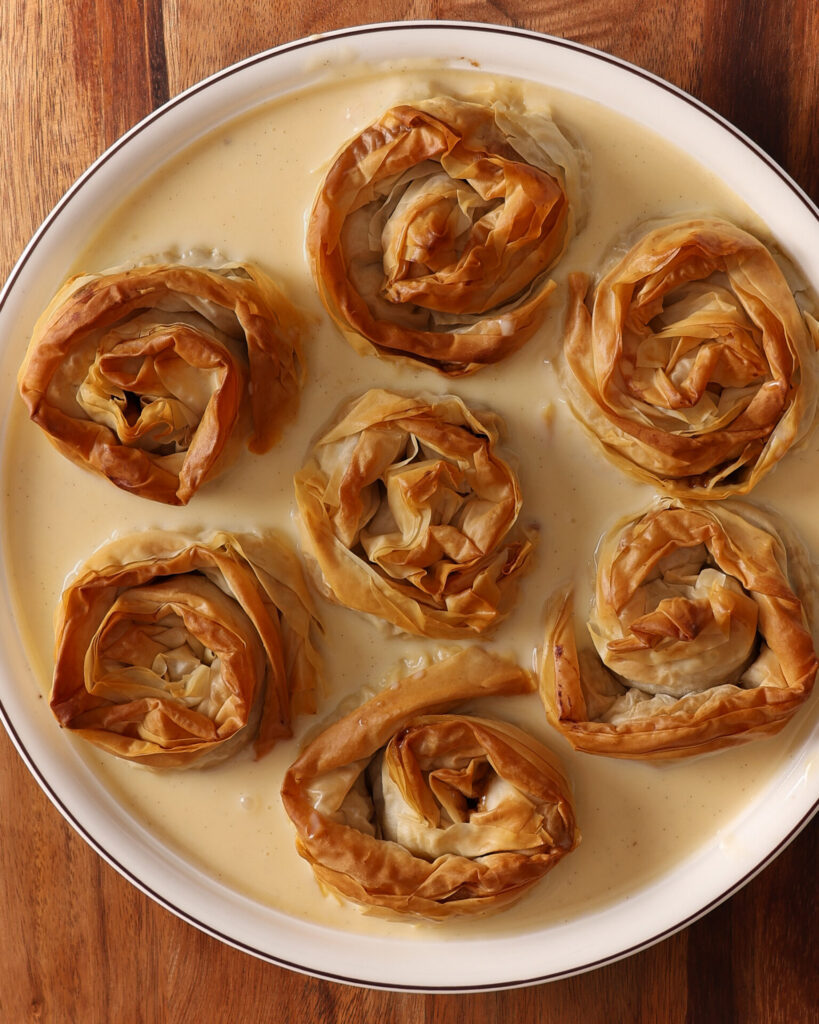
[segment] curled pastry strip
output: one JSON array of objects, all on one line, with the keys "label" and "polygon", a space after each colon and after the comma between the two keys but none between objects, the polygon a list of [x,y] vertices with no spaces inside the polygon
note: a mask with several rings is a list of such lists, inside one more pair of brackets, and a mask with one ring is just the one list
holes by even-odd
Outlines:
[{"label": "curled pastry strip", "polygon": [[266,275],[248,264],[230,263],[211,269],[166,262],[71,278],[62,287],[36,325],[17,383],[32,420],[40,426],[61,453],[76,463],[103,475],[125,491],[173,505],[186,504],[204,481],[218,472],[230,450],[250,428],[249,450],[259,453],[269,450],[296,411],[303,375],[299,341],[307,322]]},{"label": "curled pastry strip", "polygon": [[432,637],[459,637],[484,632],[509,613],[518,577],[529,559],[533,543],[527,538],[508,538],[522,505],[519,484],[511,467],[495,454],[499,420],[489,413],[474,414],[458,397],[406,397],[381,389],[366,392],[316,444],[312,454],[295,479],[304,550],[319,566],[323,587],[338,603],[381,618],[410,633]]},{"label": "curled pastry strip", "polygon": [[534,687],[530,675],[511,663],[473,647],[399,682],[330,726],[309,744],[285,775],[282,801],[297,830],[297,850],[310,864],[321,885],[371,910],[432,919],[495,912],[515,901],[580,841],[568,786],[553,756],[531,736],[508,723],[449,712],[455,704],[481,697],[527,692]]},{"label": "curled pastry strip", "polygon": [[50,706],[60,724],[111,754],[153,767],[184,767],[222,760],[254,737],[257,757],[266,753],[278,739],[290,735],[291,715],[314,712],[319,660],[311,639],[317,625],[301,569],[294,553],[274,536],[236,535],[220,532],[201,538],[151,529],[104,545],[83,566],[63,593],[57,615],[55,666]]},{"label": "curled pastry strip", "polygon": [[547,276],[573,235],[578,218],[582,158],[547,116],[442,97],[391,108],[339,152],[317,195],[308,228],[307,243],[317,287],[329,313],[357,350],[419,361],[450,375],[464,374],[501,359],[520,347],[542,323],[546,302],[555,285]]},{"label": "curled pastry strip", "polygon": [[718,749],[779,731],[810,694],[818,667],[809,623],[813,583],[806,554],[780,521],[745,503],[693,504],[667,499],[641,517],[616,527],[604,538],[599,551],[595,596],[588,627],[596,651],[576,648],[570,592],[557,595],[549,612],[541,675],[542,694],[552,723],[581,751],[630,758],[672,758]]},{"label": "curled pastry strip", "polygon": [[605,452],[625,469],[679,497],[716,498],[748,492],[804,434],[813,421],[817,397],[816,320],[801,313],[783,273],[765,246],[750,234],[721,219],[701,219],[661,226],[647,233],[595,286],[590,312],[584,302],[589,280],[583,275],[571,275],[572,296],[564,349],[564,380],[575,412],[602,444]]}]

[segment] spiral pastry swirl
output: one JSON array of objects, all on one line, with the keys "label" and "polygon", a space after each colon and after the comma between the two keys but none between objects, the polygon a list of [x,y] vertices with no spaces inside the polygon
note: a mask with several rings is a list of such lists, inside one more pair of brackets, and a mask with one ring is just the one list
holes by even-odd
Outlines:
[{"label": "spiral pastry swirl", "polygon": [[542,666],[542,691],[550,719],[578,750],[615,756],[672,758],[718,749],[780,731],[812,691],[818,664],[810,624],[814,583],[807,555],[782,521],[746,503],[685,503],[667,498],[642,516],[615,527],[602,541],[599,551],[594,604],[587,625],[595,649],[576,645],[570,592],[557,594],[549,612]]},{"label": "spiral pastry swirl", "polygon": [[315,712],[315,691],[321,665],[312,640],[318,626],[299,564],[291,550],[276,537],[219,533],[201,537],[152,530],[113,541],[94,553],[63,593],[57,616],[55,665],[50,704],[59,724],[104,750],[128,760],[158,768],[197,766],[223,759],[254,738],[257,757],[264,755],[280,738],[289,736],[292,715]]},{"label": "spiral pastry swirl", "polygon": [[588,277],[573,274],[570,281],[572,293],[564,349],[563,379],[574,411],[601,443],[606,454],[626,470],[678,497],[719,498],[748,492],[805,433],[813,422],[817,396],[816,344],[819,334],[814,317],[801,313],[785,276],[767,248],[749,233],[725,221],[713,218],[662,225],[646,233],[596,285],[587,306]]},{"label": "spiral pastry swirl", "polygon": [[309,862],[320,884],[373,912],[439,920],[456,916],[492,913],[516,901],[579,843],[569,788],[554,757],[535,739],[509,723],[455,712],[456,704],[482,697],[528,692],[534,685],[530,675],[513,664],[477,648],[469,648],[401,681],[328,727],[310,743],[287,771],[282,788],[283,804],[296,829],[298,852]]},{"label": "spiral pastry swirl", "polygon": [[322,589],[339,604],[377,616],[407,632],[430,637],[474,636],[491,628],[510,611],[518,577],[525,568],[532,550],[532,540],[513,531],[522,503],[518,480],[511,467],[494,452],[500,421],[490,413],[475,414],[457,397],[409,397],[382,390],[371,390],[353,403],[319,441],[295,481],[304,551],[316,563]]},{"label": "spiral pastry swirl", "polygon": [[500,360],[521,346],[541,324],[554,283],[547,276],[573,235],[581,213],[582,157],[547,116],[516,111],[499,103],[485,105],[442,96],[392,108],[343,147],[325,177],[312,210],[307,239],[316,284],[328,312],[358,351],[408,358],[454,377]]},{"label": "spiral pastry swirl", "polygon": [[297,410],[302,379],[301,338],[307,322],[265,274],[248,264],[226,263],[215,269],[163,262],[72,278],[62,287],[36,325],[18,380],[19,390],[31,416],[62,454],[80,465],[102,475],[132,494],[173,505],[185,505],[207,479],[217,474],[246,434],[251,452],[267,452]]}]

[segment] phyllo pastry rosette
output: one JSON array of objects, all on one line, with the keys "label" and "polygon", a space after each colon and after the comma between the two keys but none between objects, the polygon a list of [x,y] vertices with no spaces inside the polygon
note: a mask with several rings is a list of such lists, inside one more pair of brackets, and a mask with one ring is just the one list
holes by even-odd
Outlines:
[{"label": "phyllo pastry rosette", "polygon": [[320,188],[309,221],[307,243],[317,287],[329,314],[358,351],[409,358],[450,375],[464,374],[504,358],[523,344],[542,322],[548,297],[555,286],[547,275],[573,236],[580,214],[583,158],[547,115],[515,109],[500,103],[482,104],[442,96],[391,108],[341,148]]},{"label": "phyllo pastry rosette", "polygon": [[285,775],[282,792],[283,805],[296,827],[298,852],[309,862],[321,886],[373,912],[436,919],[496,912],[517,900],[577,845],[579,838],[569,789],[554,756],[535,739],[509,723],[452,711],[459,704],[482,697],[528,692],[534,685],[530,675],[512,663],[472,647],[398,682],[327,728],[309,744]]},{"label": "phyllo pastry rosette", "polygon": [[491,412],[474,413],[456,396],[409,397],[383,390],[371,390],[352,403],[317,443],[295,481],[304,551],[315,564],[321,589],[339,604],[376,616],[409,633],[430,637],[471,637],[493,626],[510,611],[518,578],[528,562],[533,542],[514,527],[523,501],[515,471],[494,451],[501,420]]},{"label": "phyllo pastry rosette", "polygon": [[819,338],[815,319],[801,312],[783,272],[767,248],[747,232],[721,219],[698,219],[663,225],[648,232],[602,277],[585,304],[589,278],[579,274],[570,277],[572,296],[566,331],[564,379],[574,411],[601,443],[606,454],[627,470],[678,497],[717,498],[748,492],[805,433],[813,421],[817,395],[816,342]]},{"label": "phyllo pastry rosette", "polygon": [[50,705],[59,723],[111,754],[157,768],[199,766],[227,757],[253,738],[257,756],[265,755],[278,739],[291,735],[291,716],[315,711],[319,661],[312,639],[318,625],[297,558],[278,537],[218,532],[200,537],[150,530],[110,542],[92,555],[64,591],[57,614],[55,667]]},{"label": "phyllo pastry rosette", "polygon": [[667,498],[645,514],[614,528],[600,543],[595,592],[588,628],[595,650],[576,647],[570,592],[558,596],[551,605],[542,662],[542,691],[550,719],[577,750],[628,758],[673,758],[714,750],[780,731],[810,694],[818,666],[811,630],[813,580],[808,555],[782,522],[752,505],[737,502],[693,504]]},{"label": "phyllo pastry rosette", "polygon": [[229,454],[249,433],[248,448],[258,454],[270,449],[297,409],[302,379],[301,338],[307,322],[267,275],[247,263],[215,263],[212,269],[179,263],[148,264],[69,278],[36,324],[19,377],[19,389],[31,416],[63,455],[139,496],[174,505],[185,505],[204,481],[219,471]]}]

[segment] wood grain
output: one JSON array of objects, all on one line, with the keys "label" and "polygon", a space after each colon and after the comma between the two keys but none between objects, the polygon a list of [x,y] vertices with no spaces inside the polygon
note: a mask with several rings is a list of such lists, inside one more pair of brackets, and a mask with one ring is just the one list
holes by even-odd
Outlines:
[{"label": "wood grain", "polygon": [[[582,976],[522,990],[455,997],[376,992],[306,978],[263,963],[201,934],[150,901],[109,867],[68,827],[37,786],[5,735],[0,733],[0,1022],[153,1024],[166,1021],[372,1021],[482,1024],[491,1021],[601,1024],[613,1021],[799,1023],[815,1020],[817,963],[811,940],[817,909],[817,823],[813,824],[763,873],[726,903],[685,931],[624,961]],[[683,87],[737,124],[784,166],[814,199],[819,195],[819,60],[819,5],[809,0],[761,4],[756,0],[653,0],[496,0],[369,0],[284,4],[244,0],[215,5],[209,0],[71,0],[70,4],[1,0],[0,22],[0,116],[5,144],[3,184],[0,188],[0,275],[6,276],[34,229],[79,172],[126,129],[168,97],[232,61],[302,35],[369,21],[446,18],[514,25],[568,37],[633,61]]]}]

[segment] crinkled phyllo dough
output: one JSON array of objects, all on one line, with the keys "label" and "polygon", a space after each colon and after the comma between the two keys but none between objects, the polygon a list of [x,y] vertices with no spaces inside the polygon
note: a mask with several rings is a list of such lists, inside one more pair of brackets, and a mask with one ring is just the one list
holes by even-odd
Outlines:
[{"label": "crinkled phyllo dough", "polygon": [[602,445],[607,455],[628,471],[679,497],[716,498],[748,492],[806,432],[813,422],[817,396],[817,323],[810,314],[801,312],[782,270],[766,247],[748,232],[719,219],[699,219],[664,225],[648,232],[611,268],[588,295],[589,281],[584,274],[571,275],[571,296],[564,348],[563,378],[573,409]]},{"label": "crinkled phyllo dough", "polygon": [[814,585],[808,557],[783,523],[754,506],[738,502],[695,504],[667,499],[642,516],[618,526],[604,538],[599,551],[594,603],[587,624],[593,647],[576,643],[571,594],[564,592],[554,598],[549,612],[541,674],[542,692],[551,721],[578,750],[623,757],[678,757],[717,749],[780,731],[811,693],[818,665],[809,621]]},{"label": "crinkled phyllo dough", "polygon": [[319,659],[313,643],[318,626],[297,557],[278,537],[216,533],[200,537],[150,530],[110,542],[92,555],[64,591],[57,614],[55,666],[50,704],[59,724],[111,754],[157,768],[197,766],[225,758],[253,738],[258,757],[267,752],[279,738],[290,736],[293,715],[315,712]]},{"label": "crinkled phyllo dough", "polygon": [[515,471],[495,452],[500,420],[492,413],[474,413],[457,397],[411,397],[374,389],[355,401],[319,441],[295,481],[304,551],[316,563],[322,589],[338,603],[377,616],[410,633],[431,637],[473,636],[492,627],[511,610],[518,577],[526,567],[533,542],[515,528],[522,501]]},{"label": "crinkled phyllo dough", "polygon": [[463,374],[500,360],[521,346],[543,321],[547,299],[555,286],[547,274],[563,253],[580,219],[583,158],[547,115],[439,96],[419,103],[394,107],[346,144],[335,159],[318,192],[308,226],[307,243],[316,284],[328,312],[357,350],[418,361],[449,375]]},{"label": "crinkled phyllo dough", "polygon": [[282,789],[283,804],[296,828],[298,852],[308,861],[321,885],[370,911],[433,919],[490,913],[512,904],[580,841],[568,786],[554,757],[533,737],[505,722],[454,712],[456,705],[482,697],[529,692],[534,686],[531,676],[512,663],[472,647],[398,682],[327,728],[310,743],[286,773]]},{"label": "crinkled phyllo dough", "polygon": [[216,474],[249,432],[248,449],[257,453],[268,451],[297,410],[302,379],[301,338],[307,322],[266,275],[248,264],[226,263],[211,269],[178,263],[155,263],[69,279],[37,323],[19,376],[19,389],[31,416],[62,454],[133,494],[174,505],[186,504],[204,481]]}]

